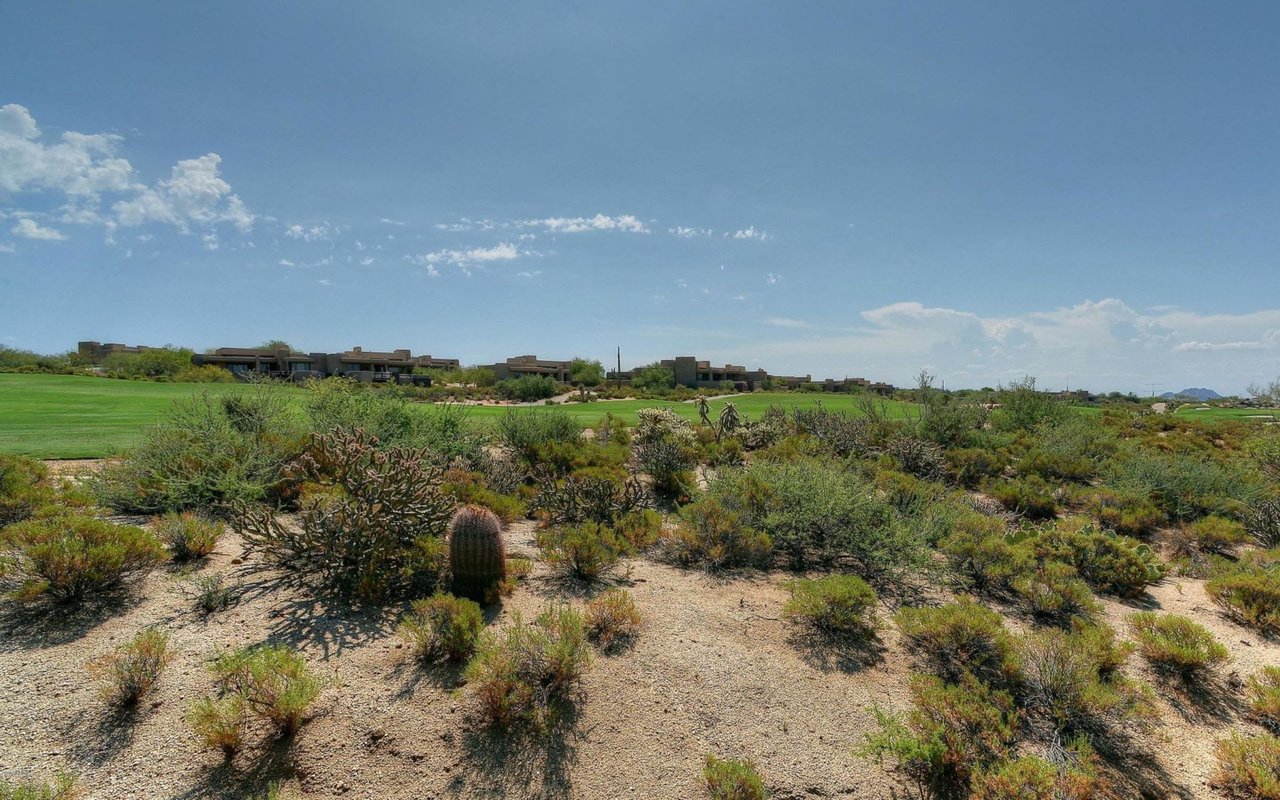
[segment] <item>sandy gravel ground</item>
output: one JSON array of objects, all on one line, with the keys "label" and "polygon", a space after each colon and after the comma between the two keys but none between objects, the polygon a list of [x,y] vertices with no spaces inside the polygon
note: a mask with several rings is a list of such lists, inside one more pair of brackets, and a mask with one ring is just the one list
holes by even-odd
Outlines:
[{"label": "sandy gravel ground", "polygon": [[[159,570],[122,604],[71,618],[7,625],[0,633],[0,777],[47,774],[62,766],[75,772],[87,798],[246,798],[278,779],[300,796],[323,798],[686,798],[701,796],[697,778],[704,753],[751,758],[759,765],[777,799],[889,797],[894,777],[851,751],[875,725],[871,705],[902,711],[912,663],[890,625],[871,646],[835,650],[799,637],[781,619],[785,574],[725,580],[637,558],[615,581],[631,590],[647,624],[631,650],[595,659],[571,719],[549,735],[494,734],[479,724],[475,705],[459,685],[459,668],[442,665],[423,668],[410,660],[393,631],[399,610],[360,612],[318,599],[242,553],[238,539],[230,533],[200,573],[219,571],[240,584],[240,603],[205,619],[195,609],[189,594],[193,573]],[[1161,697],[1160,721],[1149,731],[1135,730],[1120,762],[1119,796],[1214,797],[1206,782],[1213,768],[1213,742],[1234,726],[1257,730],[1243,720],[1229,671],[1246,676],[1264,664],[1280,664],[1280,648],[1220,617],[1198,582],[1184,579],[1154,587],[1149,605],[1191,615],[1210,626],[1233,653],[1216,700],[1189,696],[1134,657],[1131,672],[1151,680]],[[269,640],[299,647],[316,672],[330,679],[312,718],[291,743],[269,741],[258,731],[232,763],[201,747],[182,718],[189,703],[212,687],[203,662],[216,650]],[[139,710],[125,717],[107,710],[83,671],[86,659],[111,649],[149,624],[170,630],[178,656]],[[490,624],[507,625],[516,611],[528,620],[550,602],[584,603],[586,592],[540,571],[490,616]],[[511,550],[534,556],[531,523],[518,523],[507,532]],[[1119,629],[1134,606],[1107,600],[1108,620]]]}]

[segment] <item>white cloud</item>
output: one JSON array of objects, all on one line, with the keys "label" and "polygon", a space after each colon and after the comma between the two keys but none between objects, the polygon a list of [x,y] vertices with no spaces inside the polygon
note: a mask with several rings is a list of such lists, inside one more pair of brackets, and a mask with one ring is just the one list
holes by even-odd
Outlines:
[{"label": "white cloud", "polygon": [[289,267],[293,267],[297,266],[295,262],[287,259],[280,259],[277,263],[281,266]]},{"label": "white cloud", "polygon": [[435,224],[433,227],[438,230],[453,232],[458,232],[476,230],[489,231],[495,229],[499,225],[492,220],[488,219],[478,219],[474,220],[466,217],[462,217],[456,222]]},{"label": "white cloud", "polygon": [[599,213],[592,217],[556,217],[522,220],[515,224],[526,227],[541,227],[552,233],[576,233],[596,231],[613,231],[650,234],[649,228],[635,216],[628,214],[610,216]]},{"label": "white cloud", "polygon": [[766,274],[766,284],[770,285],[774,285],[778,283],[782,278],[782,275],[770,272]]},{"label": "white cloud", "polygon": [[12,253],[16,252],[16,247],[9,243],[0,243],[0,252],[5,253]]},{"label": "white cloud", "polygon": [[[230,222],[243,232],[252,228],[253,216],[219,173],[220,156],[214,153],[176,163],[169,178],[149,186],[139,180],[131,163],[118,155],[124,139],[119,135],[106,133],[88,134],[72,131],[64,132],[58,140],[47,142],[29,109],[13,103],[0,107],[0,190],[12,193],[54,193],[64,195],[67,201],[58,212],[57,221],[67,224],[104,224],[108,230],[107,243],[113,243],[113,227],[158,222],[172,224],[185,232],[192,223],[207,226]],[[102,207],[104,194],[117,197],[108,210]]]},{"label": "white cloud", "polygon": [[328,279],[320,279],[317,281],[320,286],[330,287],[334,285],[332,280]]},{"label": "white cloud", "polygon": [[1233,315],[1202,315],[1180,310],[1157,313],[1139,312],[1116,298],[1009,316],[984,316],[960,309],[927,306],[918,302],[900,302],[860,312],[855,324],[834,335],[814,330],[806,334],[794,324],[777,326],[795,329],[794,338],[765,340],[751,347],[777,369],[856,375],[906,383],[920,367],[930,369],[953,386],[990,386],[1029,374],[1038,376],[1042,387],[1141,390],[1153,381],[1168,389],[1207,385],[1222,392],[1241,392],[1248,383],[1274,379],[1280,370],[1280,309]]},{"label": "white cloud", "polygon": [[151,222],[161,222],[171,224],[186,232],[189,223],[208,225],[229,222],[242,232],[252,229],[254,217],[247,210],[238,196],[231,192],[231,187],[219,174],[220,155],[209,153],[202,157],[180,161],[173,167],[170,178],[158,182],[130,199],[117,202],[112,208],[120,225],[133,226]]},{"label": "white cloud", "polygon": [[384,217],[380,219],[380,223],[387,224],[398,226],[405,226],[408,224],[407,222]]},{"label": "white cloud", "polygon": [[47,241],[64,241],[67,237],[56,229],[41,226],[32,219],[24,217],[18,220],[11,230],[14,235],[29,239]]},{"label": "white cloud", "polygon": [[206,249],[212,251],[218,250],[220,245],[218,236],[216,232],[211,232],[203,235],[202,240]]},{"label": "white cloud", "polygon": [[698,228],[679,226],[667,229],[669,233],[674,235],[679,238],[686,239],[701,237],[708,237],[714,234],[710,228]]},{"label": "white cloud", "polygon": [[447,264],[465,267],[475,266],[516,259],[522,255],[516,246],[507,241],[487,248],[474,248],[463,250],[449,249],[432,252],[414,257],[412,260],[425,265]]},{"label": "white cloud", "polygon": [[764,231],[758,230],[753,226],[749,226],[748,228],[735,231],[731,234],[726,233],[725,236],[730,236],[734,239],[745,240],[754,240],[763,241],[772,237]]},{"label": "white cloud", "polygon": [[542,275],[541,270],[536,270],[532,271],[521,271],[516,273],[516,277],[528,279],[536,278]]},{"label": "white cloud", "polygon": [[812,328],[813,325],[805,321],[791,318],[781,317],[771,317],[764,320],[765,324],[777,327],[787,328],[802,329]]},{"label": "white cloud", "polygon": [[361,258],[359,263],[363,266],[368,266],[374,263],[374,258],[371,256],[366,256]]},{"label": "white cloud", "polygon": [[290,224],[285,231],[285,235],[289,238],[308,242],[329,240],[336,233],[336,229],[327,222],[321,222],[314,225]]}]

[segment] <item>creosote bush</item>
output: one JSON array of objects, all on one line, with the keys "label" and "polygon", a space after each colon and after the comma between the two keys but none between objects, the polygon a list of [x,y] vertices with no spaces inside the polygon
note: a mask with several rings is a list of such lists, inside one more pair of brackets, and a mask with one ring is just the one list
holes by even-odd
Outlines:
[{"label": "creosote bush", "polygon": [[630,543],[612,530],[609,526],[594,522],[586,522],[578,525],[549,528],[537,532],[536,541],[542,552],[543,560],[562,572],[580,580],[591,581],[600,578],[615,568],[623,557],[631,552]]},{"label": "creosote bush", "polygon": [[221,750],[227,759],[232,758],[241,748],[243,744],[245,722],[245,704],[241,696],[234,694],[218,698],[207,696],[197,699],[192,705],[187,714],[187,720],[196,735],[205,746]]},{"label": "creosote bush", "polygon": [[659,540],[669,558],[683,566],[702,566],[711,571],[744,567],[757,567],[766,565],[772,554],[772,543],[768,536],[746,525],[741,514],[727,507],[715,498],[704,497],[680,509],[681,521],[675,530],[663,532]]},{"label": "creosote bush", "polygon": [[587,633],[590,639],[606,652],[619,648],[633,640],[639,632],[642,622],[642,618],[630,594],[625,589],[615,588],[604,592],[587,603],[585,622]]},{"label": "creosote bush", "polygon": [[147,573],[164,558],[164,550],[152,534],[137,527],[119,525],[74,513],[27,520],[0,530],[0,585],[12,598],[31,601],[44,595],[58,602],[75,602],[118,588],[129,579]]},{"label": "creosote bush", "polygon": [[1183,616],[1150,612],[1139,612],[1130,616],[1128,622],[1139,652],[1156,666],[1175,672],[1187,679],[1193,678],[1228,659],[1228,651],[1206,628]]},{"label": "creosote bush", "polygon": [[88,663],[89,673],[98,681],[101,694],[108,702],[126,707],[135,705],[154,686],[167,663],[172,660],[173,655],[169,650],[169,635],[157,629],[150,628],[140,632],[131,640],[110,653],[97,657]]},{"label": "creosote bush", "polygon": [[41,462],[21,456],[0,454],[0,527],[29,518],[40,507],[50,502],[53,493],[49,483],[48,469]]},{"label": "creosote bush", "polygon": [[[221,699],[206,698],[198,703],[192,716],[200,719],[197,732],[204,736],[203,727],[213,730],[222,730],[237,721],[242,724],[246,715],[252,715],[267,721],[283,735],[291,735],[300,727],[309,708],[322,690],[322,682],[311,674],[301,656],[286,646],[278,645],[248,646],[222,655],[209,666],[215,676]],[[224,731],[223,738],[230,738]]]},{"label": "creosote bush", "polygon": [[1204,585],[1208,596],[1238,622],[1269,634],[1280,632],[1280,576],[1275,570],[1251,565],[1242,565],[1237,569],[1211,579]]},{"label": "creosote bush", "polygon": [[1023,693],[1028,707],[1048,721],[1056,731],[1082,733],[1103,730],[1114,724],[1146,715],[1150,708],[1149,689],[1124,678],[1117,672],[1132,648],[1115,642],[1114,632],[1104,626],[1078,625],[1070,632],[1054,629],[1042,630],[1024,637],[1020,648],[1023,667]]},{"label": "creosote bush", "polygon": [[0,800],[74,800],[79,794],[76,788],[76,779],[74,775],[58,772],[51,783],[30,780],[14,782],[0,778]]},{"label": "creosote bush", "polygon": [[847,634],[871,631],[876,627],[875,608],[878,599],[875,591],[862,579],[852,575],[835,574],[816,579],[796,579],[786,585],[792,595],[782,611],[785,618],[832,634]]},{"label": "creosote bush", "polygon": [[1251,715],[1254,719],[1273,733],[1280,732],[1280,666],[1265,666],[1257,673],[1250,677],[1246,685],[1246,693]]},{"label": "creosote bush", "polygon": [[757,768],[751,760],[723,759],[709,754],[705,757],[702,775],[702,782],[708,793],[709,800],[765,800],[768,796],[763,780]]},{"label": "creosote bush", "polygon": [[1242,523],[1220,516],[1208,516],[1187,525],[1188,532],[1199,549],[1205,552],[1223,554],[1230,553],[1238,546],[1249,541],[1250,537]]},{"label": "creosote bush", "polygon": [[975,773],[970,782],[968,800],[1091,800],[1108,796],[1106,782],[1097,775],[1097,757],[1083,737],[1064,750],[1061,763],[1054,763],[1037,756],[1026,756],[998,763]]},{"label": "creosote bush", "polygon": [[1016,641],[1005,627],[999,614],[968,599],[963,600],[938,607],[903,608],[894,617],[896,624],[912,648],[930,662],[937,674],[949,680],[958,680],[969,674],[996,685],[1004,685],[1016,680],[1020,670]]},{"label": "creosote bush", "polygon": [[438,592],[431,597],[414,601],[410,611],[399,624],[399,633],[409,644],[415,656],[424,661],[429,661],[441,655],[455,661],[469,658],[473,652],[484,623],[482,610],[475,601]]},{"label": "creosote bush", "polygon": [[1009,693],[993,689],[971,675],[965,675],[959,683],[949,684],[933,676],[917,675],[911,681],[912,708],[903,721],[875,710],[880,730],[867,736],[866,744],[858,751],[861,756],[882,759],[889,755],[896,760],[898,769],[915,785],[922,797],[945,797],[957,795],[967,786],[972,773],[1007,757],[1021,725],[1021,715]]},{"label": "creosote bush", "polygon": [[545,610],[532,625],[525,625],[517,613],[501,632],[483,635],[465,673],[468,687],[478,699],[487,722],[503,727],[524,723],[540,727],[553,726],[590,663],[591,654],[582,615],[567,605]]},{"label": "creosote bush", "polygon": [[1258,800],[1280,800],[1280,738],[1270,734],[1247,737],[1237,733],[1217,743],[1217,771],[1212,782],[1230,796]]},{"label": "creosote bush", "polygon": [[183,562],[205,557],[213,552],[223,532],[222,523],[205,519],[192,512],[170,513],[155,519],[152,526],[153,532],[168,548],[174,561]]}]

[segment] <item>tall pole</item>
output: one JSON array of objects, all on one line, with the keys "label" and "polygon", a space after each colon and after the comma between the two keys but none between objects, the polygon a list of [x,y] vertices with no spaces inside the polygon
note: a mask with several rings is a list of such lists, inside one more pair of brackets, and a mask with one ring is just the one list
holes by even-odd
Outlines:
[{"label": "tall pole", "polygon": [[622,379],[621,372],[620,345],[617,348],[617,368],[616,372],[617,380],[617,387],[620,391]]}]

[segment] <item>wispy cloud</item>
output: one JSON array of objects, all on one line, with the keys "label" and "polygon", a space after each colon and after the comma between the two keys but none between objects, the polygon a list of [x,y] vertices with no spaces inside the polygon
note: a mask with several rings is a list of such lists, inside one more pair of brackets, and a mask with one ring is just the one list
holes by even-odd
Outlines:
[{"label": "wispy cloud", "polygon": [[752,240],[763,241],[772,237],[763,230],[757,230],[753,225],[747,228],[735,231],[731,233],[726,233],[725,236],[740,240]]},{"label": "wispy cloud", "polygon": [[523,227],[541,227],[552,233],[579,233],[597,231],[613,231],[645,234],[650,233],[649,228],[634,215],[627,214],[612,216],[598,213],[592,217],[551,217],[538,219],[519,220],[516,224]]},{"label": "wispy cloud", "polygon": [[765,279],[767,285],[774,285],[782,280],[782,275],[771,272],[768,272]]},{"label": "wispy cloud", "polygon": [[781,317],[769,317],[764,320],[765,324],[777,327],[797,329],[809,329],[815,326],[805,321],[791,318]]},{"label": "wispy cloud", "polygon": [[337,230],[327,222],[322,222],[315,224],[308,225],[298,224],[291,224],[285,229],[285,234],[288,238],[310,242],[327,240],[333,237]]},{"label": "wispy cloud", "polygon": [[691,227],[677,226],[667,229],[669,233],[683,239],[689,239],[703,237],[709,237],[713,235],[713,231],[709,228],[699,228]]},{"label": "wispy cloud", "polygon": [[439,274],[435,270],[436,265],[445,264],[456,266],[469,274],[472,268],[492,264],[514,260],[524,255],[532,255],[531,251],[522,251],[510,242],[503,242],[490,247],[481,247],[466,249],[445,249],[408,257],[412,261],[430,267],[429,272],[433,277]]}]

